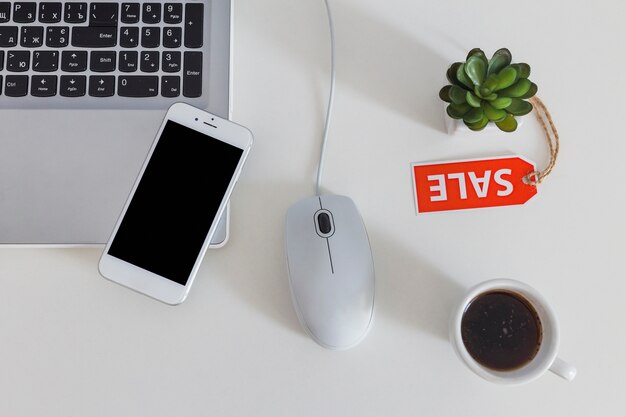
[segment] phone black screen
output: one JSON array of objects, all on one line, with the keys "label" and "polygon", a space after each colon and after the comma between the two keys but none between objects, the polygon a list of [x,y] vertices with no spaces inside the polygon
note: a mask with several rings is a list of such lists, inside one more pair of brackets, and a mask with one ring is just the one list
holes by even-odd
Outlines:
[{"label": "phone black screen", "polygon": [[108,254],[117,258],[185,286],[242,154],[243,150],[208,136],[172,121],[168,121],[149,161],[109,250]]}]

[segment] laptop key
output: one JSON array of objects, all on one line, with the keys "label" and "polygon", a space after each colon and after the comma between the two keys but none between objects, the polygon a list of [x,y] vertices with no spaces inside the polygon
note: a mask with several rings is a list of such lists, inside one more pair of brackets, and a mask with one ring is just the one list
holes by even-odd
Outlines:
[{"label": "laptop key", "polygon": [[46,46],[58,48],[59,47],[66,47],[69,43],[69,27],[65,26],[52,26],[47,28],[46,42]]},{"label": "laptop key", "polygon": [[60,78],[60,82],[59,95],[66,97],[80,97],[85,95],[86,91],[86,76],[62,75]]},{"label": "laptop key", "polygon": [[57,76],[53,75],[33,75],[31,81],[31,95],[37,97],[50,97],[56,95],[57,80]]},{"label": "laptop key", "polygon": [[0,95],[2,94],[3,82],[3,77],[4,76],[0,75]]},{"label": "laptop key", "polygon": [[113,47],[117,45],[117,27],[74,27],[72,30],[72,47],[98,48]]},{"label": "laptop key", "polygon": [[164,14],[163,19],[165,23],[170,24],[177,24],[182,22],[182,3],[166,3],[164,7]]},{"label": "laptop key", "polygon": [[21,31],[21,47],[31,47],[33,48],[42,46],[44,41],[43,35],[44,31],[44,28],[40,26],[22,26]]},{"label": "laptop key", "polygon": [[62,9],[62,3],[58,2],[41,2],[39,5],[39,21],[42,23],[56,23],[61,21]]},{"label": "laptop key", "polygon": [[168,51],[163,53],[163,67],[161,71],[171,73],[175,72],[179,72],[181,68],[181,52],[177,51]]},{"label": "laptop key", "polygon": [[86,71],[87,67],[87,51],[63,51],[62,54],[61,67],[62,71],[67,72],[81,72]]},{"label": "laptop key", "polygon": [[177,48],[181,46],[182,29],[179,27],[164,27],[163,43],[164,48]]},{"label": "laptop key", "polygon": [[140,3],[122,3],[121,10],[121,14],[120,19],[122,23],[130,24],[139,22],[140,7]]},{"label": "laptop key", "polygon": [[2,50],[0,50],[0,71],[2,71],[4,66],[4,51]]},{"label": "laptop key", "polygon": [[30,51],[7,51],[7,58],[6,67],[7,71],[14,72],[23,72],[29,70],[30,56]]},{"label": "laptop key", "polygon": [[0,2],[0,23],[5,23],[9,21],[10,19],[11,7],[11,3],[7,2]]},{"label": "laptop key", "polygon": [[36,13],[36,2],[15,2],[13,8],[13,21],[17,23],[31,23],[35,21]]},{"label": "laptop key", "polygon": [[141,54],[140,64],[140,68],[142,72],[157,72],[159,68],[159,51],[143,51]]},{"label": "laptop key", "polygon": [[58,65],[59,51],[34,51],[33,54],[33,60],[32,67],[33,71],[40,72],[52,72],[58,70]]},{"label": "laptop key", "polygon": [[139,38],[139,27],[122,27],[120,33],[120,46],[126,48],[133,48],[138,46]]},{"label": "laptop key", "polygon": [[202,95],[202,52],[184,52],[183,85],[183,95],[190,98],[199,97]]},{"label": "laptop key", "polygon": [[13,47],[17,45],[18,29],[16,26],[0,26],[0,47]]},{"label": "laptop key", "polygon": [[102,27],[113,26],[117,26],[118,18],[118,2],[110,2],[106,3],[102,3],[91,3],[90,8],[89,14],[90,14],[89,26],[98,26]]},{"label": "laptop key", "polygon": [[124,72],[133,72],[137,71],[138,67],[138,51],[121,51],[119,54],[119,71]]},{"label": "laptop key", "polygon": [[114,95],[115,91],[115,76],[89,76],[89,95],[95,97],[109,97]]},{"label": "laptop key", "polygon": [[161,82],[161,95],[164,97],[178,97],[180,94],[180,76],[163,76]]},{"label": "laptop key", "polygon": [[155,24],[160,22],[161,18],[161,3],[144,3],[142,13],[142,22],[148,24]]},{"label": "laptop key", "polygon": [[160,42],[160,27],[144,27],[142,31],[141,46],[145,48],[155,48],[159,46]]},{"label": "laptop key", "polygon": [[68,23],[83,23],[86,21],[87,11],[87,3],[83,3],[67,2],[65,5],[64,20]]},{"label": "laptop key", "polygon": [[5,85],[5,95],[11,97],[19,97],[26,96],[28,92],[28,76],[24,75],[7,75]]},{"label": "laptop key", "polygon": [[131,97],[135,98],[146,97],[152,97],[158,95],[158,88],[159,76],[118,76],[118,95],[124,97]]},{"label": "laptop key", "polygon": [[116,68],[116,51],[92,51],[90,55],[90,70],[93,72],[113,72]]},{"label": "laptop key", "polygon": [[204,5],[201,3],[189,3],[185,5],[185,47],[190,48],[200,48],[203,44],[203,15]]}]

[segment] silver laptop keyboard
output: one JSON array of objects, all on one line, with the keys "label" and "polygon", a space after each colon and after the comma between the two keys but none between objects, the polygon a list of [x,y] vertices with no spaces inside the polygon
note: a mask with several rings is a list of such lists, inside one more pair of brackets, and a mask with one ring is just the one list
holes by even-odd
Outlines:
[{"label": "silver laptop keyboard", "polygon": [[202,48],[207,45],[208,7],[204,2],[187,0],[176,2],[120,2],[114,1],[92,2],[69,1],[63,2],[0,2],[0,107],[62,108],[67,107],[106,107],[110,108],[139,106],[154,101],[158,102],[157,107],[166,107],[173,102],[183,100],[191,103],[207,95],[204,90],[206,63]]}]

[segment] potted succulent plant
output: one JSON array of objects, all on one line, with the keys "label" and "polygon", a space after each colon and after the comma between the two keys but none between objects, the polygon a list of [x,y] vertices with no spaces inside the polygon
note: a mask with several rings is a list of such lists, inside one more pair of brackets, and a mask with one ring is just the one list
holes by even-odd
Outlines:
[{"label": "potted succulent plant", "polygon": [[505,48],[497,50],[489,61],[481,49],[475,48],[470,51],[464,63],[458,62],[451,65],[447,72],[447,78],[450,83],[440,90],[439,95],[444,102],[449,103],[446,110],[448,116],[453,119],[461,120],[471,131],[480,131],[492,122],[501,130],[505,132],[511,132],[516,131],[518,124],[515,116],[522,116],[532,112],[533,106],[528,100],[537,93],[537,86],[528,79],[531,70],[529,65],[525,63],[512,63],[512,56],[509,50]]}]

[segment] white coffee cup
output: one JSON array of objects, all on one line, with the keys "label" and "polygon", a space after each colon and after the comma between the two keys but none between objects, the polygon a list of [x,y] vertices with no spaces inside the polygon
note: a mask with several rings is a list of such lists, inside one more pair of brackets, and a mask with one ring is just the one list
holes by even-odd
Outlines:
[{"label": "white coffee cup", "polygon": [[[484,282],[477,285],[470,290],[453,314],[450,323],[450,340],[458,356],[474,373],[489,381],[504,384],[520,384],[529,382],[536,379],[549,370],[561,377],[569,381],[573,380],[576,375],[576,368],[557,357],[559,345],[559,330],[556,318],[548,303],[535,289],[519,281],[508,279],[497,279]],[[518,294],[532,304],[538,315],[543,331],[541,342],[538,352],[530,362],[520,368],[509,371],[497,371],[483,366],[472,357],[467,350],[462,340],[461,325],[463,316],[470,303],[478,296],[492,291],[501,290]]]}]

